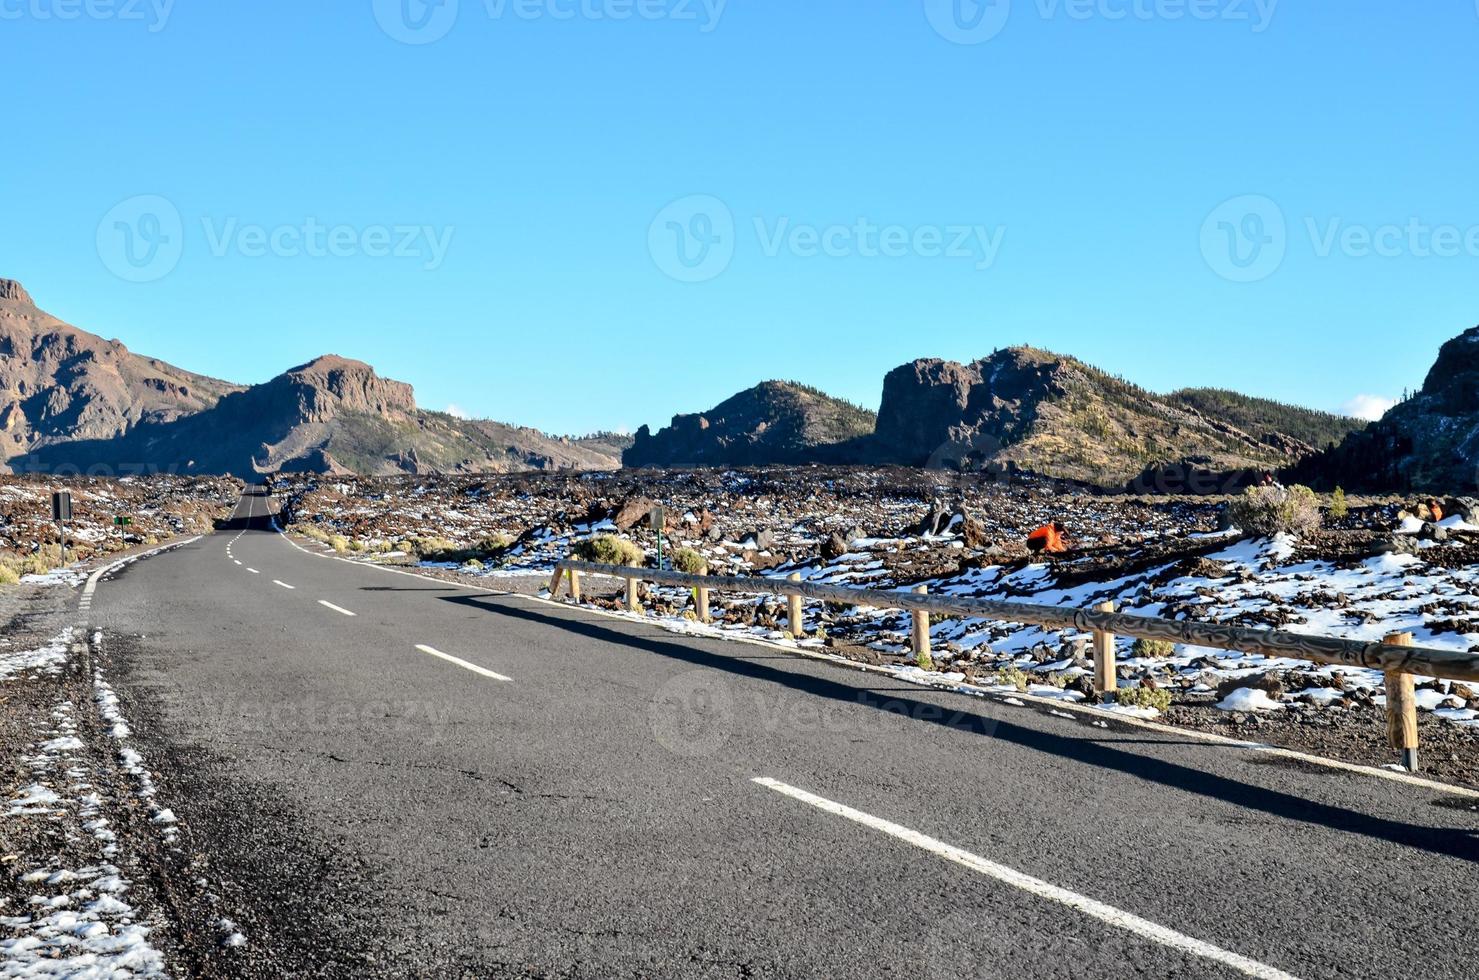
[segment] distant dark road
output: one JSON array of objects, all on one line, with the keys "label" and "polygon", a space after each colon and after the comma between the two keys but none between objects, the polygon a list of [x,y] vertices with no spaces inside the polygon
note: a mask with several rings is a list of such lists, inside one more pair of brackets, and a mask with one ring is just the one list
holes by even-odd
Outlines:
[{"label": "distant dark road", "polygon": [[586,611],[470,589],[306,553],[269,527],[267,497],[244,496],[237,527],[131,566],[98,587],[90,616],[108,635],[143,637],[118,682],[132,700],[155,705],[164,735],[229,761],[237,778],[290,805],[307,829],[363,863],[392,918],[379,923],[397,970],[440,954],[484,975],[724,977],[1474,977],[1479,971],[1479,817],[1430,790],[1178,738],[929,691],[744,644],[684,637]]}]

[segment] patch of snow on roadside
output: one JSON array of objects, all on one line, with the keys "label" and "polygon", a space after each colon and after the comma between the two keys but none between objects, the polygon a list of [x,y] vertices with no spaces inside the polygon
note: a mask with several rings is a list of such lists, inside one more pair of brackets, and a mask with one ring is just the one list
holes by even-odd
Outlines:
[{"label": "patch of snow on roadside", "polygon": [[1215,706],[1223,711],[1282,711],[1287,706],[1270,698],[1267,692],[1258,688],[1237,688]]},{"label": "patch of snow on roadside", "polygon": [[74,632],[71,628],[65,630],[44,647],[32,650],[0,654],[0,682],[15,676],[32,670],[53,676],[58,674],[65,663]]}]

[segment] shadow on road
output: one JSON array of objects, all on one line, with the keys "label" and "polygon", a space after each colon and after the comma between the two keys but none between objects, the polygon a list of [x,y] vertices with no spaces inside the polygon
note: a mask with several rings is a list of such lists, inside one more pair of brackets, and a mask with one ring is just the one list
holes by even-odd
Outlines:
[{"label": "shadow on road", "polygon": [[[859,686],[795,670],[771,666],[749,657],[717,654],[661,638],[617,630],[598,622],[568,618],[497,601],[497,597],[460,595],[441,599],[505,617],[520,619],[608,643],[739,676],[777,684],[816,697],[840,701],[860,709],[897,711],[900,705],[918,722],[992,737],[1053,756],[1105,769],[1279,817],[1364,836],[1461,860],[1479,862],[1479,834],[1469,831],[1427,827],[1393,821],[1349,809],[1317,802],[1163,760],[1127,752],[1091,738],[1070,737],[1022,727],[975,712],[950,712],[948,717],[929,702],[894,694],[886,701],[859,700]],[[800,667],[807,662],[783,655],[773,658]]]}]

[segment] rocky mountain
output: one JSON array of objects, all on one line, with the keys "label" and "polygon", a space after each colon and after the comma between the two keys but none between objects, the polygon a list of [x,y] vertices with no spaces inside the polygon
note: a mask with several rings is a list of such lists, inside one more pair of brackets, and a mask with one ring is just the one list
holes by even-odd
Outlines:
[{"label": "rocky mountain", "polygon": [[640,427],[631,446],[622,456],[625,466],[731,466],[800,463],[818,459],[829,448],[870,434],[875,426],[873,413],[795,382],[768,381],[733,396],[707,412],[675,416],[670,425],[653,435],[647,426]]},{"label": "rocky mountain", "polygon": [[1189,388],[1175,391],[1164,397],[1167,402],[1197,411],[1204,415],[1226,421],[1260,440],[1287,436],[1318,449],[1337,445],[1353,432],[1363,429],[1367,423],[1363,420],[1250,396],[1224,389],[1206,388]]},{"label": "rocky mountain", "polygon": [[[1012,347],[968,365],[935,359],[919,360],[891,371],[885,378],[876,432],[861,453],[869,462],[950,468],[1010,467],[1106,487],[1120,487],[1144,477],[1171,473],[1229,474],[1287,467],[1315,451],[1308,443],[1262,423],[1248,431],[1230,419],[1238,416],[1204,399],[1200,408],[1191,397],[1160,396],[1069,357],[1029,347]],[[1254,421],[1256,413],[1244,411],[1240,421]]]},{"label": "rocky mountain", "polygon": [[1309,460],[1294,472],[1295,477],[1314,486],[1381,491],[1413,490],[1437,493],[1474,493],[1479,490],[1479,327],[1475,327],[1444,343],[1419,392],[1388,411],[1383,418],[1348,436],[1337,448]]},{"label": "rocky mountain", "polygon": [[84,332],[39,309],[19,282],[0,278],[0,459],[23,455],[43,447],[79,440],[106,440],[125,434],[138,425],[164,422],[213,407],[222,396],[240,390],[240,386],[188,372],[164,362],[130,352],[122,343]]},{"label": "rocky mountain", "polygon": [[210,409],[169,421],[139,425],[120,438],[83,441],[48,447],[13,462],[18,470],[56,471],[65,467],[106,465],[123,471],[156,470],[184,473],[231,473],[242,476],[279,471],[385,475],[397,473],[492,473],[560,469],[611,469],[619,465],[615,453],[600,443],[585,444],[491,421],[461,419],[417,408],[411,386],[378,376],[369,365],[329,354],[262,384],[226,395]]}]

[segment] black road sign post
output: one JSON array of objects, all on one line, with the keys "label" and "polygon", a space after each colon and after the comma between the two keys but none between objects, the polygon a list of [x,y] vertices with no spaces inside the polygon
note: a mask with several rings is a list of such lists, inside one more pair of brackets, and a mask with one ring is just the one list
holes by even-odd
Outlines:
[{"label": "black road sign post", "polygon": [[662,506],[654,506],[650,512],[649,521],[657,536],[657,557],[659,570],[664,569],[663,554],[663,532],[665,525],[665,513]]},{"label": "black road sign post", "polygon": [[61,545],[61,563],[66,564],[66,525],[72,518],[72,502],[71,493],[64,491],[53,492],[52,499],[52,513],[53,519],[59,526]]}]

